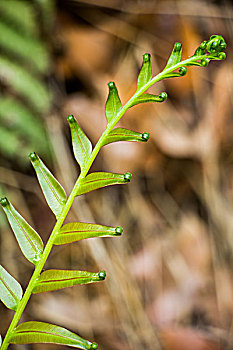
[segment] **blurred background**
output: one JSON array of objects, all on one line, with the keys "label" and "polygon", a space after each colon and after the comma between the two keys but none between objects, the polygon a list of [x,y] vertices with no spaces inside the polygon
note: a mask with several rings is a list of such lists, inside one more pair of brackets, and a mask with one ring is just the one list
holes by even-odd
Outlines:
[{"label": "blurred background", "polygon": [[[22,319],[51,322],[67,328],[90,340],[98,342],[101,350],[212,350],[233,349],[233,241],[232,237],[233,227],[233,125],[232,112],[233,74],[232,70],[233,6],[231,1],[103,0],[0,0],[0,193],[9,199],[46,241],[55,222],[54,216],[46,205],[28,158],[30,151],[36,151],[69,193],[80,171],[72,154],[67,115],[73,114],[94,144],[106,126],[104,107],[107,95],[107,82],[115,81],[123,104],[135,93],[137,77],[145,51],[151,53],[154,75],[162,70],[175,42],[183,42],[183,58],[192,55],[199,44],[214,34],[222,34],[228,44],[226,62],[211,62],[208,68],[191,67],[185,77],[162,81],[150,90],[155,93],[167,91],[169,99],[164,103],[139,105],[128,112],[119,125],[141,132],[150,132],[151,138],[147,144],[117,143],[104,147],[93,166],[94,171],[133,172],[132,182],[126,186],[114,186],[77,198],[67,221],[95,222],[103,225],[124,226],[124,235],[118,238],[92,239],[71,245],[54,248],[45,268],[76,269],[93,271],[106,270],[107,278],[105,282],[94,285],[76,287],[32,297]],[[0,262],[25,288],[32,273],[32,265],[23,258],[4,215],[0,212]],[[0,333],[4,334],[12,318],[13,313],[0,304]],[[65,349],[55,345],[26,345],[12,349]]]}]

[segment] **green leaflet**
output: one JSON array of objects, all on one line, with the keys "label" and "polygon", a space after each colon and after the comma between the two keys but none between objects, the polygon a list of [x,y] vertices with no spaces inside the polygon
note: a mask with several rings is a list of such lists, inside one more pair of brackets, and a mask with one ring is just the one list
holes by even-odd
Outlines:
[{"label": "green leaflet", "polygon": [[175,65],[181,61],[182,44],[178,42],[174,44],[174,47],[170,56],[164,69],[165,70]]},{"label": "green leaflet", "polygon": [[130,173],[120,174],[111,173],[103,172],[95,172],[88,175],[83,179],[80,181],[80,185],[77,191],[76,196],[107,186],[117,184],[123,184],[128,183],[131,179],[132,175]]},{"label": "green leaflet", "polygon": [[106,274],[103,270],[98,273],[93,273],[85,271],[61,270],[48,270],[43,272],[38,279],[36,284],[33,290],[33,294],[36,294],[46,292],[53,291],[64,288],[71,287],[76,285],[87,284],[104,280],[106,276]]},{"label": "green leaflet", "polygon": [[6,307],[15,311],[17,308],[18,304],[22,297],[23,292],[21,286],[0,264],[0,299],[6,306]]},{"label": "green leaflet", "polygon": [[128,129],[122,128],[115,128],[108,134],[104,141],[103,146],[114,142],[121,141],[128,141],[147,142],[149,139],[149,134],[145,132],[143,133],[139,133]]},{"label": "green leaflet", "polygon": [[132,103],[130,107],[132,107],[138,104],[150,102],[163,102],[167,99],[167,95],[166,92],[162,92],[160,95],[146,94],[144,94],[140,96],[135,100]]},{"label": "green leaflet", "polygon": [[0,202],[7,216],[9,222],[15,235],[21,250],[25,257],[31,262],[36,265],[40,259],[43,251],[43,242],[38,234],[26,221],[16,210],[6,198],[1,198]]},{"label": "green leaflet", "polygon": [[38,179],[46,200],[49,206],[57,218],[60,215],[66,202],[66,194],[64,189],[52,174],[41,160],[36,153],[30,153],[29,157],[36,172]]},{"label": "green leaflet", "polygon": [[89,157],[92,151],[92,145],[90,141],[78,124],[76,120],[73,115],[69,115],[67,119],[68,120],[71,131],[73,149],[75,157],[81,168],[82,168]]},{"label": "green leaflet", "polygon": [[115,227],[117,228],[93,224],[77,222],[73,222],[75,223],[70,223],[63,225],[55,239],[54,244],[57,245],[61,245],[70,243],[78,241],[84,239],[98,237],[106,237],[117,236],[121,235],[123,231],[122,227]]},{"label": "green leaflet", "polygon": [[137,91],[141,89],[144,85],[150,81],[152,76],[151,58],[151,55],[147,53],[143,55],[143,62],[142,67],[138,76],[137,85]]},{"label": "green leaflet", "polygon": [[48,343],[65,345],[70,346],[76,348],[87,350],[92,349],[97,349],[98,345],[96,343],[92,343],[84,339],[62,327],[42,322],[31,321],[20,324],[16,329],[10,339],[10,344],[20,344],[43,343]]},{"label": "green leaflet", "polygon": [[106,117],[109,124],[111,121],[117,114],[121,108],[122,106],[118,93],[117,89],[114,82],[109,82],[108,84],[109,92],[108,97],[106,103],[105,109]]}]

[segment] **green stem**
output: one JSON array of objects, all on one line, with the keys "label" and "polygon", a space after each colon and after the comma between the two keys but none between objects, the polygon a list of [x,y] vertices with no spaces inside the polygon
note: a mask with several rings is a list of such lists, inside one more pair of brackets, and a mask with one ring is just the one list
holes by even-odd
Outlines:
[{"label": "green stem", "polygon": [[[81,181],[87,174],[95,159],[98,153],[103,145],[104,141],[110,132],[122,117],[136,99],[141,95],[150,87],[157,82],[163,80],[166,74],[170,73],[179,68],[186,65],[192,61],[194,61],[194,57],[191,57],[163,71],[156,76],[147,83],[139,90],[128,101],[120,110],[118,113],[107,126],[106,130],[102,134],[80,174],[71,192],[59,218],[56,223],[46,245],[42,255],[41,259],[37,265],[27,287],[23,297],[20,302],[10,325],[7,332],[1,347],[1,350],[7,350],[10,343],[10,339],[12,334],[17,326],[23,312],[30,298],[35,285],[40,274],[45,264],[53,246],[56,234],[58,233],[70,209],[74,200]],[[195,61],[200,60],[207,56],[195,56],[195,57]]]}]

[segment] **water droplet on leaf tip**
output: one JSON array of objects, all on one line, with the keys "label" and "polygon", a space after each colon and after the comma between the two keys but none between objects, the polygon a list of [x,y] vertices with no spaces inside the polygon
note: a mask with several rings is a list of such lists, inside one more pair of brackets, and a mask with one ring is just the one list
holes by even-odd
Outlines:
[{"label": "water droplet on leaf tip", "polygon": [[119,235],[121,235],[123,232],[123,228],[119,226],[115,228],[115,233]]},{"label": "water droplet on leaf tip", "polygon": [[148,141],[150,136],[149,133],[145,132],[144,133],[143,132],[141,136],[144,141]]},{"label": "water droplet on leaf tip", "polygon": [[160,96],[163,100],[164,102],[167,98],[167,93],[166,92],[162,92],[161,94],[160,92],[159,98]]},{"label": "water droplet on leaf tip", "polygon": [[150,59],[150,54],[149,53],[145,53],[143,56],[143,60],[144,62],[148,62]]},{"label": "water droplet on leaf tip", "polygon": [[124,180],[128,182],[131,180],[132,176],[132,174],[128,172],[127,171],[124,175]]},{"label": "water droplet on leaf tip", "polygon": [[109,82],[108,85],[109,89],[113,89],[115,87],[115,83],[113,82]]},{"label": "water droplet on leaf tip", "polygon": [[6,197],[4,197],[0,199],[0,203],[3,207],[7,207],[5,206],[9,205],[9,202]]},{"label": "water droplet on leaf tip", "polygon": [[180,51],[182,47],[182,44],[178,42],[176,42],[174,46],[174,51]]},{"label": "water droplet on leaf tip", "polygon": [[31,161],[36,161],[38,158],[37,154],[34,152],[33,152],[29,154],[29,157]]},{"label": "water droplet on leaf tip", "polygon": [[73,115],[69,115],[67,118],[67,120],[69,123],[73,123],[75,120],[74,116]]},{"label": "water droplet on leaf tip", "polygon": [[103,280],[106,278],[106,272],[104,271],[100,271],[98,274],[99,278]]}]

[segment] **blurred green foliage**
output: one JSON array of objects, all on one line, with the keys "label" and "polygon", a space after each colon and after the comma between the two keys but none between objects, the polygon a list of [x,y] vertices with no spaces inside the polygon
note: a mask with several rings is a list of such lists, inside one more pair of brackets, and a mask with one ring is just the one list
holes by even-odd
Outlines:
[{"label": "blurred green foliage", "polygon": [[35,150],[41,154],[48,154],[48,142],[42,118],[48,113],[51,105],[51,95],[48,90],[47,80],[50,70],[50,54],[48,46],[46,42],[46,32],[44,27],[48,21],[48,13],[50,17],[52,13],[52,0],[34,0],[32,1],[4,0],[0,2],[0,65],[0,155],[9,159],[13,158],[18,160],[21,165],[28,164],[27,156],[29,152]]}]

